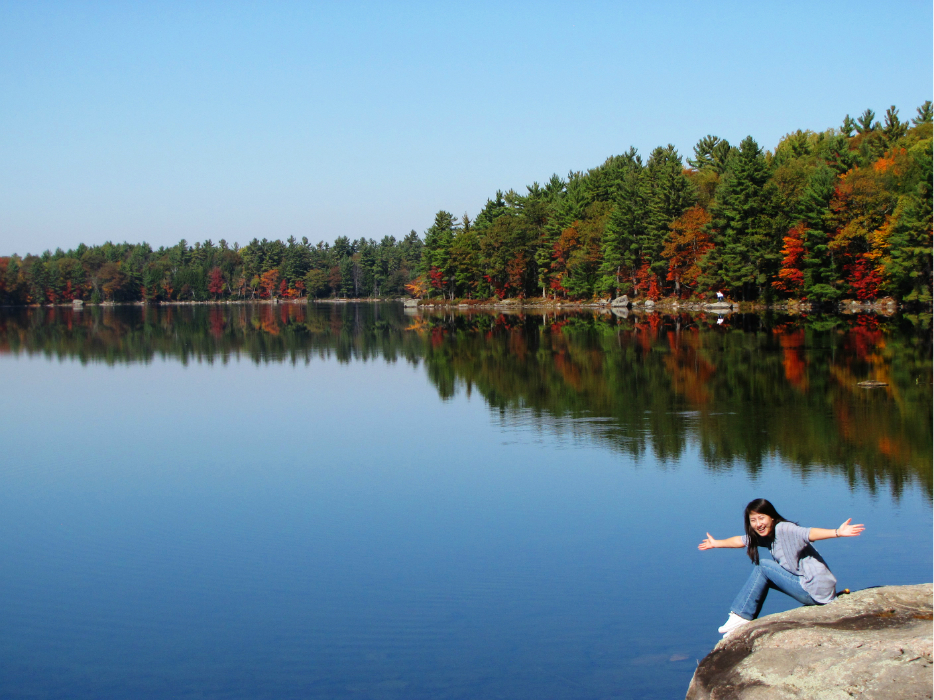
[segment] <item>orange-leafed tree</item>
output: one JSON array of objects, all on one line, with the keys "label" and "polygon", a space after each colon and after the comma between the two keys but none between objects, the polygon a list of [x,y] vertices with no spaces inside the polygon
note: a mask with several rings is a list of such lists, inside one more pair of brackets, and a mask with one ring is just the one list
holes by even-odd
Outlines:
[{"label": "orange-leafed tree", "polygon": [[710,214],[701,206],[693,206],[669,224],[671,233],[662,253],[662,257],[668,259],[668,267],[667,280],[675,283],[675,294],[680,296],[682,285],[691,289],[695,288],[701,271],[700,264],[704,256],[714,245],[708,230],[711,219]]},{"label": "orange-leafed tree", "polygon": [[859,299],[872,299],[883,293],[885,278],[883,261],[891,246],[891,235],[899,201],[898,193],[902,187],[902,177],[910,167],[909,158],[902,148],[883,156],[867,167],[854,168],[839,178],[830,206],[832,219],[836,231],[830,247],[835,258],[840,261],[849,290]]},{"label": "orange-leafed tree", "polygon": [[803,262],[806,251],[803,241],[803,237],[807,230],[803,223],[799,223],[789,231],[783,239],[782,260],[777,279],[772,282],[773,288],[790,295],[799,294],[803,288],[804,275],[803,270]]},{"label": "orange-leafed tree", "polygon": [[278,269],[272,269],[262,274],[259,283],[262,298],[270,298],[275,295],[279,281],[279,273]]},{"label": "orange-leafed tree", "polygon": [[421,298],[427,294],[429,290],[429,283],[424,275],[420,275],[411,282],[404,285],[406,290],[412,297]]}]

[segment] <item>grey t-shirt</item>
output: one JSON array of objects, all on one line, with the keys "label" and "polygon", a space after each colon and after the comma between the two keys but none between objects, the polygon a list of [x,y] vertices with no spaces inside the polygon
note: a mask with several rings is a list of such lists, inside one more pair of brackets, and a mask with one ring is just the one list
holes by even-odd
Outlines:
[{"label": "grey t-shirt", "polygon": [[[815,601],[822,604],[831,602],[835,598],[837,581],[820,555],[812,545],[809,539],[810,528],[802,527],[791,522],[784,521],[777,524],[774,529],[774,537],[767,539],[760,539],[760,546],[768,546],[773,559],[783,568],[791,573],[802,577],[802,586]],[[743,535],[744,544],[748,543],[748,537]]]}]

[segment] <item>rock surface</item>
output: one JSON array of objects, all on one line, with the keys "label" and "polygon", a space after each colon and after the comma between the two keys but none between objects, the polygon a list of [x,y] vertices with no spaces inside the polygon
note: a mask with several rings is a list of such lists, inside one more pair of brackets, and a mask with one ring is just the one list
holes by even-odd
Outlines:
[{"label": "rock surface", "polygon": [[758,619],[742,627],[720,643],[699,663],[685,700],[783,700],[787,699],[832,700],[856,698],[863,700],[932,699],[932,583],[913,586],[893,586],[868,589],[842,596],[826,606],[803,607]]}]

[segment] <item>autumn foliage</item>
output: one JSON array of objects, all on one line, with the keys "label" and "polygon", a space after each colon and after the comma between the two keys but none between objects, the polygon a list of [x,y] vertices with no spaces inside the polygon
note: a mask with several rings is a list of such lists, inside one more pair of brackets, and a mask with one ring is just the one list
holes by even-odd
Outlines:
[{"label": "autumn foliage", "polygon": [[264,298],[269,298],[275,295],[279,281],[279,271],[275,269],[265,272],[260,277],[259,286],[261,290],[261,296]]},{"label": "autumn foliage", "polygon": [[772,284],[774,288],[791,296],[799,295],[803,288],[804,275],[802,269],[802,264],[806,253],[802,237],[806,230],[804,223],[800,223],[791,229],[783,239],[782,260],[777,279]]},{"label": "autumn foliage", "polygon": [[709,228],[711,220],[710,214],[700,206],[694,206],[669,224],[671,235],[661,254],[668,260],[668,271],[666,279],[674,283],[676,294],[680,294],[682,285],[692,291],[696,288],[704,256],[713,246]]}]

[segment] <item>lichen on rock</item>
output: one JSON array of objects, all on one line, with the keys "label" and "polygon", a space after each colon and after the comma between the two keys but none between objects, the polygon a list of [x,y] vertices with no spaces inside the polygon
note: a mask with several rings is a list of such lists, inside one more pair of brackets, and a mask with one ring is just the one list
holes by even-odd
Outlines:
[{"label": "lichen on rock", "polygon": [[723,640],[700,662],[689,687],[685,700],[771,700],[800,699],[816,700],[931,699],[932,692],[932,583],[912,586],[892,586],[867,589],[843,596],[825,606],[804,607],[758,619],[744,626]]}]

